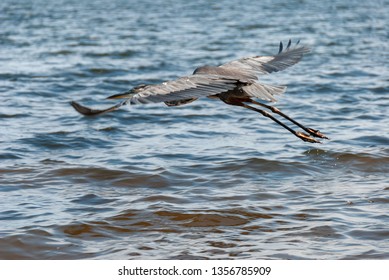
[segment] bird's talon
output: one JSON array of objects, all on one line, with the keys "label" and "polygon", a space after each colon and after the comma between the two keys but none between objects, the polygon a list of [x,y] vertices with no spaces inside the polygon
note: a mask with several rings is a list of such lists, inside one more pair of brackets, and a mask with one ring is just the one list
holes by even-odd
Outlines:
[{"label": "bird's talon", "polygon": [[315,143],[321,143],[321,142],[302,132],[296,132],[296,135],[301,139],[306,142]]},{"label": "bird's talon", "polygon": [[325,139],[329,139],[328,137],[323,134],[318,130],[313,129],[311,128],[307,128],[307,129],[312,136],[313,134],[313,136]]}]

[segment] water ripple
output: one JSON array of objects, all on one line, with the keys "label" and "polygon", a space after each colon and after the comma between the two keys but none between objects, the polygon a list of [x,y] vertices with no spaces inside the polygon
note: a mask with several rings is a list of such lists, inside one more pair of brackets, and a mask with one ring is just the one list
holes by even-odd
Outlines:
[{"label": "water ripple", "polygon": [[[128,1],[81,1],[70,3],[63,1],[17,1],[5,0],[0,3],[1,16],[0,41],[0,89],[2,100],[0,107],[0,194],[2,201],[0,208],[0,259],[388,259],[389,132],[387,123],[389,74],[384,54],[388,53],[387,34],[387,7],[376,1],[365,2],[350,0],[330,4],[324,1],[243,1],[237,10],[235,1],[170,1],[169,6],[162,0]],[[304,143],[270,120],[254,112],[205,98],[185,106],[169,107],[159,104],[132,106],[95,118],[80,117],[69,105],[69,100],[78,100],[84,104],[101,108],[115,104],[104,98],[142,84],[158,83],[191,73],[200,65],[219,65],[234,59],[254,55],[270,55],[278,51],[278,42],[290,38],[313,49],[299,64],[286,71],[260,77],[262,82],[289,86],[288,90],[277,102],[277,107],[303,124],[320,130],[331,138],[320,145]]]}]

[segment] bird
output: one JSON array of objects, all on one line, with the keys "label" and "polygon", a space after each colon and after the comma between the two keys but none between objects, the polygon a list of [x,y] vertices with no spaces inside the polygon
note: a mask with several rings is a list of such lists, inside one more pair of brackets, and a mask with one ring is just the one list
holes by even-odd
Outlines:
[{"label": "bird", "polygon": [[[229,105],[238,106],[254,111],[270,119],[303,141],[313,143],[322,143],[317,138],[330,139],[318,130],[304,126],[282,112],[276,107],[254,100],[258,99],[273,103],[278,96],[286,91],[286,86],[270,85],[259,82],[259,76],[283,70],[299,62],[310,49],[297,43],[293,45],[290,39],[286,46],[281,41],[277,55],[267,56],[253,56],[237,59],[218,66],[207,65],[196,68],[192,74],[158,84],[147,85],[143,84],[134,87],[127,91],[107,97],[107,99],[124,99],[124,101],[106,109],[95,109],[84,106],[72,100],[70,103],[76,111],[85,116],[94,116],[114,111],[128,104],[164,103],[168,106],[179,106],[190,103],[202,97],[220,100]],[[272,113],[292,123],[303,130],[304,132],[294,130],[288,125],[276,118]]]}]

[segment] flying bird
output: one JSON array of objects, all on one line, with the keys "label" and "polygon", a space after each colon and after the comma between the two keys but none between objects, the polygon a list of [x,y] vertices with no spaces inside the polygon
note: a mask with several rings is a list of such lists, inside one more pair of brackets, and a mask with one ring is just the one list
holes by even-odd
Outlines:
[{"label": "flying bird", "polygon": [[[150,85],[139,85],[128,91],[107,97],[109,99],[116,99],[123,98],[124,100],[114,106],[101,110],[86,107],[74,101],[70,103],[78,113],[88,116],[98,115],[114,111],[127,104],[140,104],[164,102],[168,106],[178,106],[190,103],[201,97],[207,97],[220,100],[229,105],[240,106],[259,113],[275,122],[305,142],[320,143],[316,138],[329,139],[318,130],[306,127],[283,113],[278,108],[253,100],[258,99],[270,102],[276,101],[276,97],[286,91],[285,86],[263,84],[258,81],[258,76],[283,70],[299,62],[305,53],[309,52],[309,48],[299,45],[299,40],[293,47],[290,39],[285,49],[281,41],[278,54],[271,56],[257,56],[242,58],[217,66],[203,66],[196,68],[192,75],[185,76],[172,81],[167,81],[160,84]],[[276,114],[301,128],[304,132],[296,131],[275,117],[272,113]],[[254,107],[254,104],[262,108]]]}]

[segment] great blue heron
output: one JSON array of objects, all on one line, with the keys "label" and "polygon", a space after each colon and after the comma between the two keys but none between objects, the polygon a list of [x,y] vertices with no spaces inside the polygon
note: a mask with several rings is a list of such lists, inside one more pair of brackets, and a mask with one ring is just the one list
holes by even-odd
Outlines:
[{"label": "great blue heron", "polygon": [[[284,50],[282,41],[279,46],[279,53],[273,56],[257,56],[238,59],[219,66],[203,66],[196,69],[192,75],[185,76],[173,81],[169,81],[154,85],[143,85],[137,86],[126,92],[109,96],[108,99],[124,98],[125,100],[114,106],[101,110],[93,109],[83,106],[73,100],[71,103],[75,110],[84,115],[88,116],[102,114],[116,110],[122,106],[128,104],[138,104],[163,102],[168,106],[178,106],[192,102],[201,97],[206,97],[219,99],[225,103],[231,105],[240,106],[259,113],[277,123],[302,140],[307,142],[316,143],[321,143],[313,137],[329,139],[326,136],[317,130],[306,127],[284,114],[278,108],[255,101],[251,98],[257,98],[268,101],[276,101],[275,97],[285,92],[286,86],[280,86],[268,85],[258,82],[258,76],[264,74],[280,71],[299,62],[305,53],[309,52],[308,48],[297,44],[291,47],[291,39]],[[305,131],[306,133],[296,131],[274,117],[269,111],[278,115],[291,122]],[[249,104],[259,105],[269,110],[267,111],[248,105]]]}]

